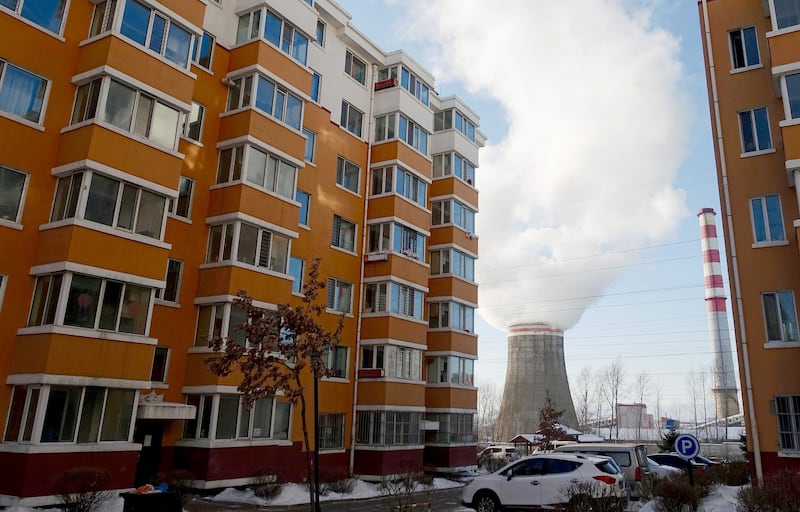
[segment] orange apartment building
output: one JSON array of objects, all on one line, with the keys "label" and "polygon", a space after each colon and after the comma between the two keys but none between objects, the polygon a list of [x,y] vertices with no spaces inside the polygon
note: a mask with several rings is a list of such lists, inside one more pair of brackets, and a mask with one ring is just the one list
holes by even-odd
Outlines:
[{"label": "orange apartment building", "polygon": [[800,0],[703,0],[698,3],[703,39],[727,257],[733,301],[732,305],[745,413],[748,453],[753,473],[760,483],[766,475],[785,468],[800,470],[800,380],[797,369],[800,364],[800,336],[797,318],[797,302],[800,289],[798,194],[800,190]]},{"label": "orange apartment building", "polygon": [[264,475],[295,482],[306,476],[298,408],[275,396],[246,409],[236,391],[237,377],[216,377],[205,368],[209,338],[222,335],[237,341],[243,312],[231,305],[238,290],[247,290],[256,305],[269,309],[280,303],[298,304],[307,265],[318,256],[327,285],[325,321],[332,329],[344,314],[342,344],[322,356],[335,375],[320,382],[320,466],[324,478],[353,474],[369,480],[411,469],[455,472],[475,464],[474,313],[478,299],[473,267],[479,251],[473,222],[479,205],[474,173],[484,141],[477,114],[456,97],[439,97],[432,76],[403,51],[384,52],[350,24],[349,14],[330,0],[0,0],[0,378],[2,424],[0,505],[53,503],[52,477],[75,466],[109,469],[112,489],[130,489],[168,470],[189,469],[201,489],[247,484]]}]

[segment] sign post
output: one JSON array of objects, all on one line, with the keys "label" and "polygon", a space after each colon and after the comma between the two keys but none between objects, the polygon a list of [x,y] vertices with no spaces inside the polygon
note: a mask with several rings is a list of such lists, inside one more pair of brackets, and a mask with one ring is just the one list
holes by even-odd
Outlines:
[{"label": "sign post", "polygon": [[691,460],[700,453],[700,444],[696,437],[689,434],[681,434],[674,440],[674,448],[679,457],[687,461],[689,478],[690,485],[694,486],[693,475],[693,468]]}]

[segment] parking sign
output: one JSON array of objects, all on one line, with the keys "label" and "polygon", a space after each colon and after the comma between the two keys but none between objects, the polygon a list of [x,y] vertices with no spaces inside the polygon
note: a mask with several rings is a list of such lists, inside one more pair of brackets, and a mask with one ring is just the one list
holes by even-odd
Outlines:
[{"label": "parking sign", "polygon": [[696,437],[689,434],[681,434],[675,439],[674,446],[675,450],[680,457],[685,460],[689,460],[699,454],[700,450],[700,444]]}]

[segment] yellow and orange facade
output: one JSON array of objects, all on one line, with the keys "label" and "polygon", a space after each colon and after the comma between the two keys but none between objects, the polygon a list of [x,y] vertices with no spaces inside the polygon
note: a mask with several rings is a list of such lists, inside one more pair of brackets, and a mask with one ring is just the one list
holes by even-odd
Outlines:
[{"label": "yellow and orange facade", "polygon": [[793,0],[701,0],[698,4],[703,39],[729,277],[746,426],[748,454],[753,474],[759,482],[782,469],[800,470],[800,382],[796,370],[800,361],[800,335],[798,331],[797,304],[800,287],[798,194],[800,190],[800,2]]},{"label": "yellow and orange facade", "polygon": [[475,464],[474,416],[476,412],[474,312],[479,302],[473,268],[478,255],[476,166],[484,139],[477,114],[456,97],[439,97],[432,75],[402,51],[384,52],[351,25],[348,13],[331,0],[18,0],[0,2],[0,223],[0,411],[3,421],[0,467],[11,468],[0,482],[0,505],[54,503],[52,478],[72,467],[98,467],[110,471],[110,489],[128,489],[174,470],[189,470],[198,488],[209,489],[264,480],[299,481],[306,475],[300,410],[278,396],[262,399],[248,410],[237,391],[237,376],[217,377],[206,368],[210,339],[221,335],[237,343],[243,313],[232,304],[239,290],[246,290],[256,305],[270,310],[283,303],[299,304],[305,271],[316,257],[326,283],[324,323],[332,329],[345,318],[341,345],[322,355],[334,374],[319,383],[321,473],[329,480],[351,474],[371,480],[410,470],[458,471]]}]

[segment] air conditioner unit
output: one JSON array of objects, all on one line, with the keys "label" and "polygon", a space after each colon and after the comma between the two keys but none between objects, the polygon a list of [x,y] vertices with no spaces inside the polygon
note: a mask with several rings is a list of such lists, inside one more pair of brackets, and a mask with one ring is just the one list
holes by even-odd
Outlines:
[{"label": "air conditioner unit", "polygon": [[365,255],[365,262],[380,261],[384,261],[388,260],[388,255],[385,253],[371,253]]}]

